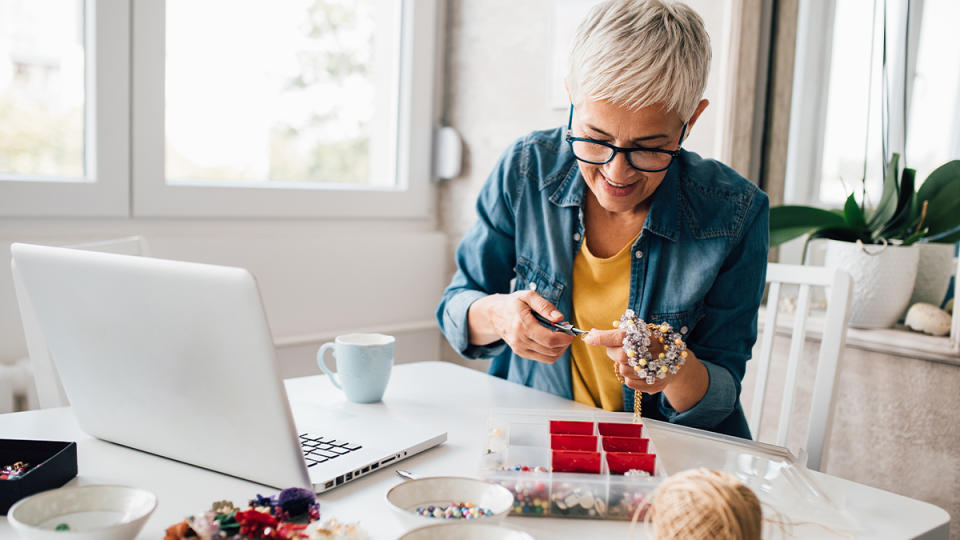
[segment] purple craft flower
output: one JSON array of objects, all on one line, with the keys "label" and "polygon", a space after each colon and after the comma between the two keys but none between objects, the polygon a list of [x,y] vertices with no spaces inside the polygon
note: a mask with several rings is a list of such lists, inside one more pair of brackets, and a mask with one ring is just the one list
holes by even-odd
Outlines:
[{"label": "purple craft flower", "polygon": [[277,497],[277,504],[287,516],[296,517],[306,514],[313,508],[317,506],[317,502],[316,497],[312,490],[301,488],[293,487],[282,490]]}]

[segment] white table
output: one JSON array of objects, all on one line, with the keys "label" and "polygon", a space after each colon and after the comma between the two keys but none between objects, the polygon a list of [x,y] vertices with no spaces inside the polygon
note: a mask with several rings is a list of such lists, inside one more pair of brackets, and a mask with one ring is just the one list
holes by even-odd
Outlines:
[{"label": "white table", "polygon": [[[449,432],[447,443],[402,462],[397,466],[424,475],[477,475],[486,421],[493,407],[575,410],[588,408],[567,400],[448,363],[426,362],[395,366],[383,403],[366,405],[348,403],[340,392],[333,389],[325,375],[286,380],[286,386],[294,411],[304,404],[373,409],[401,418],[431,423]],[[79,430],[70,407],[0,415],[0,438],[71,440],[78,442],[79,476],[67,485],[100,484],[126,484],[149,489],[158,495],[159,506],[138,538],[162,539],[164,529],[192,513],[204,510],[215,500],[228,499],[243,504],[256,493],[273,494],[277,490],[98,440]],[[865,538],[948,538],[949,514],[936,506],[821,473],[812,473],[823,491],[844,502],[863,527],[854,536]],[[322,516],[360,522],[372,539],[395,538],[403,532],[384,502],[384,493],[400,480],[391,467],[358,479],[319,497]],[[531,533],[535,538],[627,538],[628,522],[509,517],[505,524]],[[820,527],[804,526],[793,529],[797,537],[837,538]],[[0,519],[0,538],[15,537],[5,517]]]}]

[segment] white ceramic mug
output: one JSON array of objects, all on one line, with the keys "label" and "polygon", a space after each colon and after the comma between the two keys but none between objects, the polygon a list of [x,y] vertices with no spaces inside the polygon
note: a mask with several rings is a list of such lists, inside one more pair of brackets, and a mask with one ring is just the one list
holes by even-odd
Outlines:
[{"label": "white ceramic mug", "polygon": [[[360,403],[373,403],[381,400],[389,379],[394,359],[394,348],[395,338],[389,335],[370,333],[358,333],[337,336],[334,342],[326,343],[319,348],[317,355],[317,364],[329,377],[334,386],[344,391],[348,400]],[[333,373],[326,365],[324,355],[328,349],[332,349],[336,362],[337,374]]]}]

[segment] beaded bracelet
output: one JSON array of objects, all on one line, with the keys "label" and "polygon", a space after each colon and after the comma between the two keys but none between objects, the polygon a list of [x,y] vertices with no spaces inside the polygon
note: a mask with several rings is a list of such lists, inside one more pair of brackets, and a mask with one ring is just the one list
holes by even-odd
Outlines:
[{"label": "beaded bracelet", "polygon": [[[667,373],[676,374],[687,358],[686,346],[680,334],[674,331],[669,323],[646,323],[636,315],[633,310],[627,309],[619,321],[614,321],[614,326],[625,330],[622,347],[628,358],[628,363],[632,366],[639,377],[644,378],[647,384],[653,384],[657,378],[664,379]],[[635,390],[634,410],[636,422],[640,421],[642,391]],[[654,339],[663,345],[664,350],[655,356],[649,349]],[[619,371],[619,364],[614,364],[616,378],[623,384],[624,380]]]}]

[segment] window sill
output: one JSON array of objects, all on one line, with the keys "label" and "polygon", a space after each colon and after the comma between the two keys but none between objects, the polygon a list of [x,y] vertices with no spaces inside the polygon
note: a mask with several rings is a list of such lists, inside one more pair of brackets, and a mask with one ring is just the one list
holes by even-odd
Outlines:
[{"label": "window sill", "polygon": [[[928,360],[960,366],[960,341],[949,336],[936,337],[912,331],[900,326],[894,328],[884,329],[870,329],[848,328],[846,339],[846,346],[904,357]],[[824,320],[824,312],[812,311],[807,318],[806,338],[820,341],[823,332]],[[789,336],[793,330],[794,314],[782,312],[777,317],[777,334]],[[762,331],[766,307],[760,309],[758,328]]]}]

